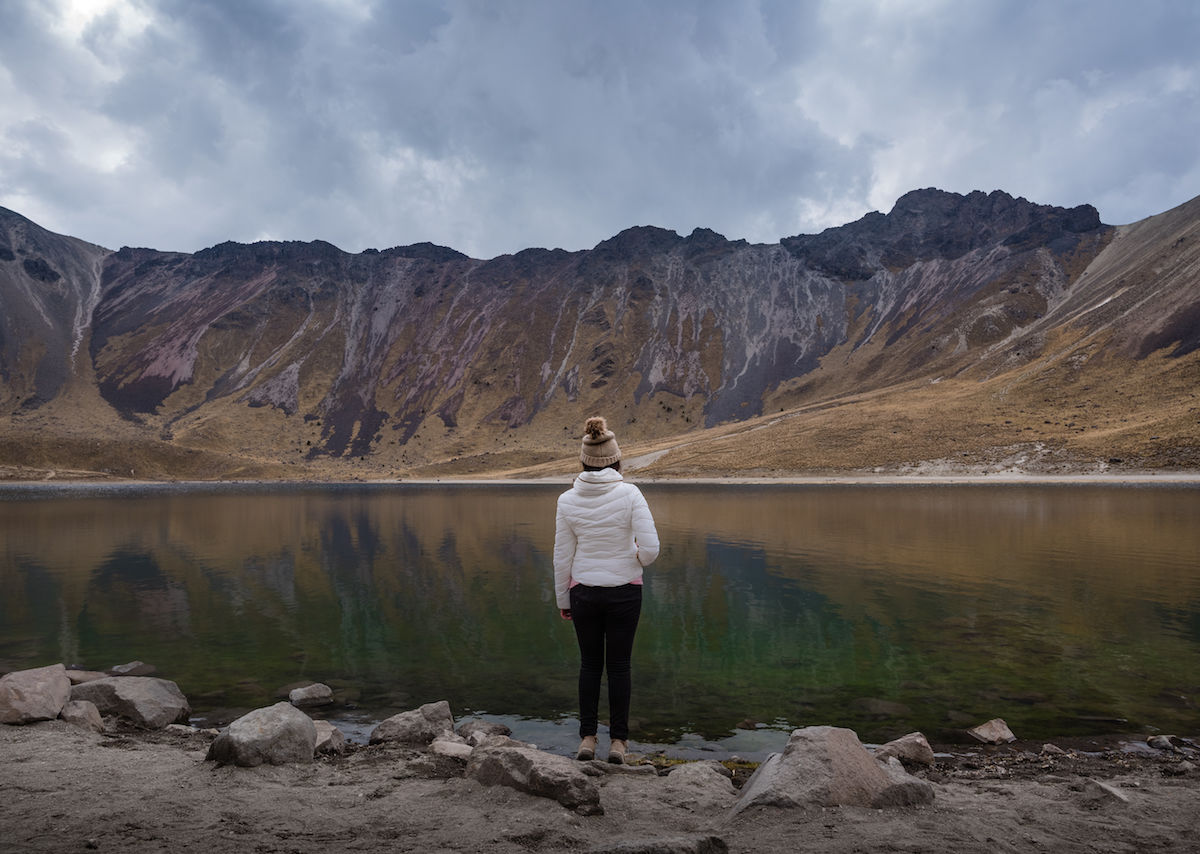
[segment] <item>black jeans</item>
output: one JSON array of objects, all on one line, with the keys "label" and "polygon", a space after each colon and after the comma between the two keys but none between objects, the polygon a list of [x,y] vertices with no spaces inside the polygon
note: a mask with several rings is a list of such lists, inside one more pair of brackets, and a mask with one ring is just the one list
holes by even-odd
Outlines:
[{"label": "black jeans", "polygon": [[619,587],[591,587],[579,584],[570,589],[571,614],[580,650],[581,660],[578,685],[580,709],[580,738],[598,734],[598,713],[601,679],[607,661],[610,725],[611,739],[628,740],[630,698],[631,694],[631,654],[642,603],[642,585],[627,584]]}]

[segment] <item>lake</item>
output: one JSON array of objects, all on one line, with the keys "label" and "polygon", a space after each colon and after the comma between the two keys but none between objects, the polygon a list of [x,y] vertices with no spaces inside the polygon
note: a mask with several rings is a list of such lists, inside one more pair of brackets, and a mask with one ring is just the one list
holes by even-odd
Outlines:
[{"label": "lake", "polygon": [[[1022,739],[1106,733],[1200,733],[1200,489],[1186,486],[712,485],[642,484],[664,542],[661,557],[646,573],[645,602],[634,654],[633,740],[636,747],[693,756],[715,751],[756,757],[783,744],[793,726],[829,723],[853,728],[868,742],[920,729],[933,740],[961,740],[963,728],[1001,716]],[[0,671],[61,662],[98,670],[140,658],[180,685],[200,722],[227,720],[239,711],[274,702],[281,687],[306,679],[331,684],[340,703],[326,714],[359,737],[383,716],[445,698],[457,718],[479,716],[509,723],[519,736],[561,750],[574,747],[577,651],[571,626],[556,615],[551,570],[555,498],[566,485],[399,485],[0,487]]]}]

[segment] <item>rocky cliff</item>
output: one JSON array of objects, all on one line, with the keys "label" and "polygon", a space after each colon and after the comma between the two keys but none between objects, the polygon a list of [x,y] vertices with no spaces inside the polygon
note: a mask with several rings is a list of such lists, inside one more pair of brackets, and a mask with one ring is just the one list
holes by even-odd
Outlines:
[{"label": "rocky cliff", "polygon": [[[1085,346],[1099,383],[1116,364],[1130,377],[1152,363],[1155,377],[1165,370],[1179,405],[1194,382],[1200,333],[1200,294],[1196,287],[1198,202],[1120,230],[1102,224],[1094,207],[1046,207],[1000,192],[959,195],[930,189],[906,193],[889,213],[770,245],[749,245],[700,228],[687,236],[649,226],[631,228],[585,252],[533,249],[484,261],[426,243],[350,255],[325,242],[222,244],[190,255],[127,247],[115,252],[52,233],[0,208],[0,464],[143,471],[148,476],[394,476],[414,473],[502,471],[570,457],[584,416],[604,412],[628,446],[651,450],[661,472],[704,472],[702,459],[671,468],[681,449],[731,434],[742,451],[724,456],[720,470],[789,471],[890,466],[918,462],[925,456],[904,438],[931,432],[909,415],[890,454],[863,441],[858,455],[827,437],[803,453],[758,459],[762,437],[748,438],[766,416],[845,417],[853,398],[860,431],[944,382],[946,411],[960,411],[960,441],[969,456],[1008,446],[1003,435],[988,445],[969,424],[982,405],[973,393],[1006,376],[1024,390],[1023,374],[1063,392],[1079,380],[1042,376],[1065,359],[1062,348]],[[1080,450],[1067,433],[1050,441],[1079,457],[1137,456],[1143,465],[1188,465],[1198,430],[1184,419],[1170,428],[1175,456],[1136,452],[1118,429],[1109,446]],[[1037,413],[1057,412],[1062,402],[1048,395]]]}]

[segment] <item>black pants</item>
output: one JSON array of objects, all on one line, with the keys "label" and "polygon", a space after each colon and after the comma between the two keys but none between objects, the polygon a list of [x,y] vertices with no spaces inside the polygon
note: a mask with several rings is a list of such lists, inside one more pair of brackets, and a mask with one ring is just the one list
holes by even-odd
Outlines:
[{"label": "black pants", "polygon": [[579,676],[580,738],[597,734],[600,687],[607,660],[610,724],[610,735],[612,739],[628,740],[631,687],[631,654],[642,603],[642,585],[627,584],[619,587],[593,587],[577,585],[570,590],[571,615],[580,650],[581,662]]}]

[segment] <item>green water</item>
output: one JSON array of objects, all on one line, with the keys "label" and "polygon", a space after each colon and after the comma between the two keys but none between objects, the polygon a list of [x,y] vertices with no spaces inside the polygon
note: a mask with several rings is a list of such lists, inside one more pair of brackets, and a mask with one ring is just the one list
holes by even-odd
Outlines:
[{"label": "green water", "polygon": [[[938,740],[957,739],[966,726],[1001,716],[1022,739],[1113,732],[1200,733],[1200,489],[1183,487],[722,486],[646,484],[643,488],[658,523],[664,552],[646,574],[645,603],[634,655],[633,740],[647,745],[734,744],[801,725],[829,723],[852,727],[865,740],[879,741],[917,729]],[[577,653],[571,627],[556,616],[551,581],[554,501],[562,486],[414,486],[6,490],[0,493],[0,671],[60,662],[98,669],[140,658],[180,684],[198,714],[217,718],[274,701],[282,685],[311,678],[334,686],[340,703],[330,714],[373,720],[433,700],[448,699],[456,716],[479,714],[522,724],[542,742],[573,739]]]}]

